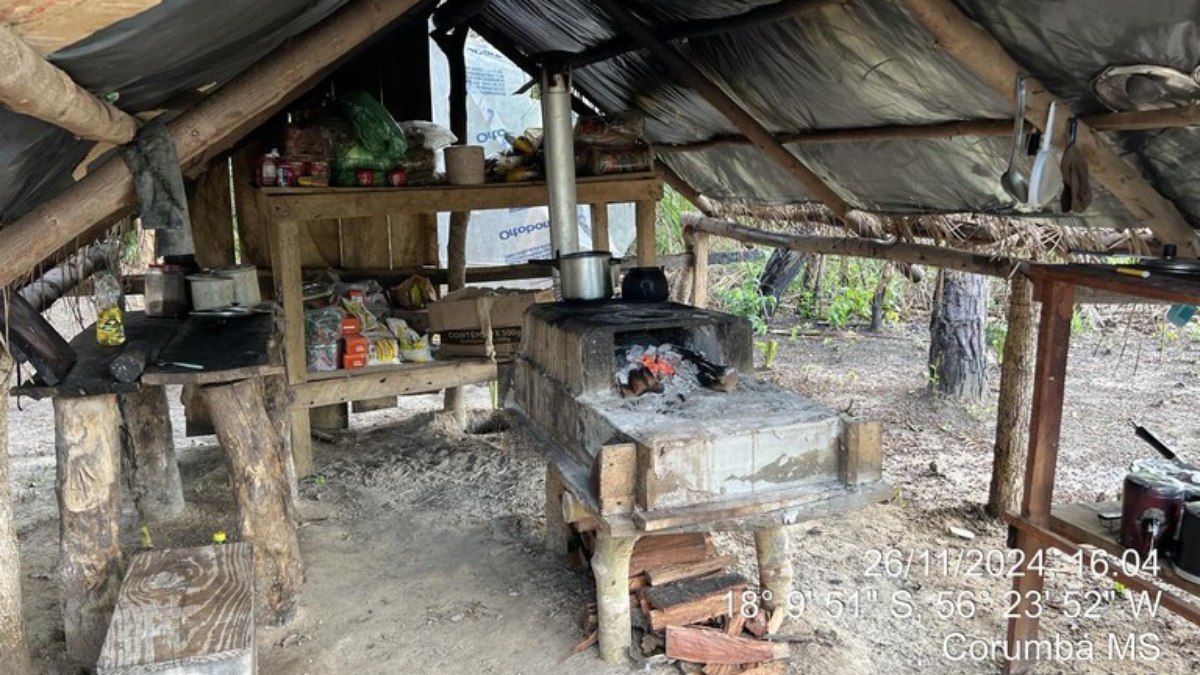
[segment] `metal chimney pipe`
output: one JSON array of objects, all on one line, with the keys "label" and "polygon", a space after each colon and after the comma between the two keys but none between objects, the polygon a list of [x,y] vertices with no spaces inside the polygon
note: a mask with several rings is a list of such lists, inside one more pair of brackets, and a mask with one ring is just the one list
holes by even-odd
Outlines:
[{"label": "metal chimney pipe", "polygon": [[548,196],[552,256],[577,252],[580,248],[577,215],[577,196],[576,192],[574,136],[571,117],[571,75],[567,55],[563,53],[548,53],[543,56],[540,89],[544,135],[543,140]]}]

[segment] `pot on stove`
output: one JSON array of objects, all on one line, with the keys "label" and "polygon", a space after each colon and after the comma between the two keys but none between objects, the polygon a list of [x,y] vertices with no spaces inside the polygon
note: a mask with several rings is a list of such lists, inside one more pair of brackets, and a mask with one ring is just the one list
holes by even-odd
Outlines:
[{"label": "pot on stove", "polygon": [[1181,482],[1173,478],[1145,472],[1133,472],[1126,476],[1124,483],[1120,537],[1121,545],[1138,552],[1144,561],[1152,549],[1159,549],[1162,553],[1170,550],[1183,510],[1185,490]]},{"label": "pot on stove", "polygon": [[610,252],[595,250],[563,254],[551,261],[539,261],[550,262],[558,269],[562,299],[569,301],[590,301],[611,299],[613,288],[610,267],[612,256]]}]

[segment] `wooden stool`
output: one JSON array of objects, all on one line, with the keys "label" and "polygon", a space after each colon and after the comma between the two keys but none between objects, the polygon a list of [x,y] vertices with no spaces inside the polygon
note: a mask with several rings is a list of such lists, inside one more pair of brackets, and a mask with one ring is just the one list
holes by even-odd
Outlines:
[{"label": "wooden stool", "polygon": [[130,675],[137,673],[239,674],[256,672],[253,547],[246,542],[225,545],[143,552],[136,555],[120,590],[110,626],[97,665],[98,675]]}]

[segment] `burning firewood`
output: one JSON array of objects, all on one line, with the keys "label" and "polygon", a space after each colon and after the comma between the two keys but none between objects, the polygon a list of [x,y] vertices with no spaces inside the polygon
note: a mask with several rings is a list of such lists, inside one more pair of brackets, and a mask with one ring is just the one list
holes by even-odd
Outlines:
[{"label": "burning firewood", "polygon": [[698,351],[687,348],[680,348],[682,356],[698,368],[698,380],[703,386],[717,391],[726,392],[733,391],[736,387],[738,376],[736,369],[730,366],[718,364],[708,359]]},{"label": "burning firewood", "polygon": [[625,375],[625,382],[621,384],[622,395],[627,398],[642,396],[646,392],[655,393],[661,393],[665,390],[662,382],[652,371],[643,364],[638,364]]}]

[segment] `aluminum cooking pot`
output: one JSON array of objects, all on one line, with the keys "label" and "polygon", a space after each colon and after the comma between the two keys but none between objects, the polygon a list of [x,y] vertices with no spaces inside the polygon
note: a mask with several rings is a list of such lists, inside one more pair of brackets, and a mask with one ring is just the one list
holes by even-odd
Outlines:
[{"label": "aluminum cooking pot", "polygon": [[611,298],[613,290],[612,274],[610,268],[612,257],[610,251],[582,251],[563,255],[551,260],[531,260],[530,263],[539,263],[553,265],[559,272],[561,299],[568,301],[587,301],[602,300]]},{"label": "aluminum cooking pot", "polygon": [[560,256],[556,261],[560,276],[561,293],[564,300],[598,300],[607,299],[612,296],[612,280],[610,268],[611,253],[607,251],[581,251]]}]

